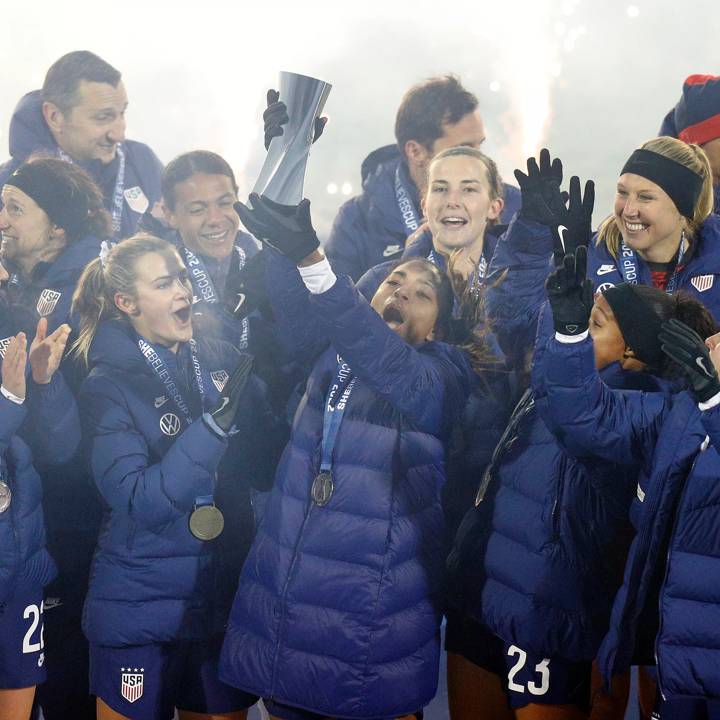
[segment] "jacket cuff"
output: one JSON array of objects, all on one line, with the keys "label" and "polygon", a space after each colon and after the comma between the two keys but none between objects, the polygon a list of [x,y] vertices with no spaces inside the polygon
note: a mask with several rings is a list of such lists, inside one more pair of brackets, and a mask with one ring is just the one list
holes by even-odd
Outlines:
[{"label": "jacket cuff", "polygon": [[555,332],[555,339],[559,342],[565,344],[572,344],[580,342],[586,339],[589,335],[589,331],[587,330],[582,333],[577,335],[568,335],[557,332]]},{"label": "jacket cuff", "polygon": [[0,386],[0,391],[5,398],[11,402],[17,405],[22,405],[25,401],[24,397],[22,398],[12,393],[8,390],[4,386]]},{"label": "jacket cuff", "polygon": [[707,411],[720,404],[720,391],[708,400],[704,402],[699,402],[698,406],[701,411]]}]

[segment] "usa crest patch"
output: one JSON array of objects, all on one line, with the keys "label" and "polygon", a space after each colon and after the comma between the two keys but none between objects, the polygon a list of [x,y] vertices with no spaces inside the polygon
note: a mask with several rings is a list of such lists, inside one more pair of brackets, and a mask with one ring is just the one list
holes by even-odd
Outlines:
[{"label": "usa crest patch", "polygon": [[707,274],[709,275],[694,276],[690,281],[692,286],[699,292],[704,292],[712,287],[714,283],[714,274]]},{"label": "usa crest patch", "polygon": [[144,668],[121,668],[121,694],[124,699],[131,703],[135,702],[142,697],[144,688]]},{"label": "usa crest patch", "polygon": [[215,386],[219,392],[222,392],[226,384],[229,377],[228,373],[224,370],[217,370],[210,373],[212,381]]},{"label": "usa crest patch", "polygon": [[51,314],[54,310],[61,295],[61,293],[50,289],[44,289],[40,295],[36,307],[37,312],[41,317],[45,317]]}]

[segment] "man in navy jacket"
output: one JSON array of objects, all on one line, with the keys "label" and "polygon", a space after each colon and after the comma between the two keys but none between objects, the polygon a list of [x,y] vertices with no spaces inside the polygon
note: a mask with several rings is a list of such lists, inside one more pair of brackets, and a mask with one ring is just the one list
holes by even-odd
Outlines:
[{"label": "man in navy jacket", "polygon": [[[355,281],[371,267],[388,260],[398,260],[402,255],[406,240],[420,225],[422,216],[419,199],[426,181],[427,171],[431,159],[443,149],[463,145],[479,148],[485,140],[485,130],[478,108],[477,98],[463,87],[455,76],[447,76],[430,79],[409,89],[398,108],[395,125],[396,145],[388,145],[372,152],[364,161],[361,168],[363,193],[351,199],[342,206],[336,218],[325,248],[336,272],[349,274]],[[520,207],[520,194],[517,188],[505,184],[505,205],[501,221],[506,224]]]},{"label": "man in navy jacket", "polygon": [[18,166],[34,153],[50,154],[81,165],[87,170],[102,190],[107,208],[113,219],[113,235],[117,238],[127,237],[135,233],[140,216],[160,199],[160,183],[162,164],[153,151],[145,144],[125,139],[125,116],[127,96],[120,72],[91,52],[75,51],[65,55],[55,62],[48,71],[42,89],[29,92],[19,101],[12,118],[9,131],[9,146],[11,159],[0,167],[0,188]]}]

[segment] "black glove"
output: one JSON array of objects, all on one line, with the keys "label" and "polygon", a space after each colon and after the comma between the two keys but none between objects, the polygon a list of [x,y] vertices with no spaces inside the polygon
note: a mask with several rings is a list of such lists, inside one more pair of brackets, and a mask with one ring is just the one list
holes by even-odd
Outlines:
[{"label": "black glove", "polygon": [[554,257],[556,266],[560,266],[567,254],[574,254],[578,248],[582,246],[587,247],[592,234],[592,214],[594,206],[595,192],[594,182],[590,179],[585,183],[584,194],[581,194],[580,181],[577,176],[571,176],[568,199],[560,205],[553,203],[554,213],[553,222],[551,228],[554,244]]},{"label": "black glove", "polygon": [[561,207],[564,207],[560,191],[563,175],[562,161],[558,158],[551,161],[548,149],[542,149],[539,156],[540,162],[539,167],[535,157],[527,158],[527,175],[517,168],[514,173],[521,190],[522,200],[520,215],[526,220],[552,226]]},{"label": "black glove", "polygon": [[297,264],[321,245],[310,220],[310,200],[304,199],[296,206],[290,206],[277,203],[255,193],[251,193],[249,197],[251,208],[237,201],[234,206],[244,225],[256,238],[293,260]]},{"label": "black glove", "polygon": [[[267,91],[267,109],[263,112],[264,128],[264,144],[266,151],[269,147],[270,143],[273,138],[284,134],[283,125],[289,122],[289,118],[286,104],[279,100],[279,93],[275,90],[271,89]],[[313,142],[317,141],[322,134],[328,119],[327,117],[315,118]]]},{"label": "black glove", "polygon": [[[250,376],[253,360],[253,356],[246,354],[242,354],[235,369],[227,381],[216,405],[209,413],[218,427],[226,434],[231,433],[239,404],[245,387]],[[211,425],[207,426],[214,431]]]},{"label": "black glove", "polygon": [[594,285],[592,279],[586,278],[587,258],[587,250],[586,246],[580,246],[574,255],[570,254],[565,255],[562,265],[551,272],[546,281],[545,285],[552,310],[555,331],[564,335],[577,335],[587,331],[589,324],[589,319],[593,304],[593,293]]},{"label": "black glove", "polygon": [[242,269],[234,275],[229,274],[226,282],[223,302],[226,309],[237,318],[242,318],[252,313],[255,309],[265,305],[268,301],[265,285],[265,267],[266,253],[261,251],[257,253],[246,262]]},{"label": "black glove", "polygon": [[701,337],[693,329],[674,318],[663,323],[659,338],[663,352],[683,369],[690,383],[693,392],[698,402],[706,402],[720,391],[720,380],[710,357],[709,351]]}]

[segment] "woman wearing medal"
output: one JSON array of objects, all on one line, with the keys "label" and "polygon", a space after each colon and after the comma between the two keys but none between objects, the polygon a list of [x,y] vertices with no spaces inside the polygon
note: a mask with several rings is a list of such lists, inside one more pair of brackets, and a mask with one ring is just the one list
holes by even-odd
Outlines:
[{"label": "woman wearing medal", "polygon": [[79,318],[79,337],[73,348],[91,370],[80,392],[93,476],[105,504],[103,524],[94,560],[82,624],[90,645],[90,684],[100,720],[172,718],[176,707],[182,718],[243,718],[256,698],[219,682],[216,666],[232,590],[253,530],[246,478],[266,458],[273,459],[262,438],[273,436],[264,426],[267,417],[254,382],[246,386],[251,362],[228,344],[193,337],[191,309],[192,293],[186,270],[174,246],[153,236],[137,236],[121,243],[89,265],[79,283],[72,305]]},{"label": "woman wearing medal", "polygon": [[[25,720],[29,718],[36,686],[46,679],[44,635],[44,589],[58,571],[47,549],[42,503],[42,483],[35,466],[40,462],[46,473],[54,463],[64,463],[74,454],[80,443],[80,423],[76,404],[58,369],[70,332],[69,326],[63,324],[48,336],[46,319],[40,319],[35,338],[29,346],[24,332],[17,333],[18,319],[8,311],[3,293],[0,299],[0,362],[2,366],[2,384],[0,398],[0,716],[5,720]],[[31,369],[30,378],[25,378],[28,359]],[[0,266],[0,277],[5,275],[4,267]]]},{"label": "woman wearing medal", "polygon": [[465,354],[447,343],[454,296],[447,275],[422,257],[395,266],[368,304],[345,276],[336,277],[320,250],[306,200],[296,207],[281,206],[251,194],[252,210],[237,204],[244,226],[283,254],[267,248],[268,283],[278,317],[295,358],[314,356],[316,361],[294,421],[291,439],[281,460],[264,518],[240,579],[223,650],[220,677],[237,687],[262,695],[272,718],[312,720],[329,717],[373,719],[412,716],[431,700],[436,691],[445,543],[441,490],[445,479],[445,444],[472,388],[472,370]]}]

